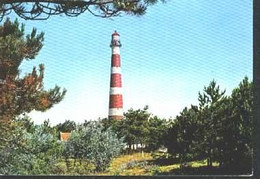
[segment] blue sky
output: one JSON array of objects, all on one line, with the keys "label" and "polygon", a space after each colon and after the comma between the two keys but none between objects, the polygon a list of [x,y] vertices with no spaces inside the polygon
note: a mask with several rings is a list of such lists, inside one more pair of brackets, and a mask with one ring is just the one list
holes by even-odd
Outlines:
[{"label": "blue sky", "polygon": [[140,17],[128,16],[117,17],[110,19],[97,18],[87,13],[74,18],[62,16],[52,17],[46,21],[26,21],[19,19],[26,24],[26,31],[30,32],[33,27],[45,32],[44,46],[36,60],[24,62],[21,67],[21,74],[28,72],[40,63],[44,63],[46,69],[44,83],[46,89],[51,88],[56,84],[68,90],[66,97],[62,102],[46,112],[32,112],[30,115],[36,123],[40,123],[48,117],[53,125],[69,119],[77,122],[106,117],[108,113],[109,85],[110,75],[111,51],[109,46],[112,32],[116,29],[120,34],[122,46],[121,53],[124,112],[132,107],[136,109],[149,105],[150,110],[153,114],[163,118],[175,117],[186,105],[197,104],[198,92],[213,79],[215,79],[222,89],[226,89],[228,95],[246,75],[252,81],[252,12],[252,1],[244,0],[171,0],[164,4],[160,3],[149,8],[144,16]]}]

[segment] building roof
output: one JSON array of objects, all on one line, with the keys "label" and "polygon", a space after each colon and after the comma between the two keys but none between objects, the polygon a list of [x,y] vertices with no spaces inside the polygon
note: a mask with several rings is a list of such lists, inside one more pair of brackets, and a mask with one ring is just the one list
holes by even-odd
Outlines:
[{"label": "building roof", "polygon": [[63,141],[68,141],[69,137],[70,139],[71,133],[66,133],[60,132],[60,140]]},{"label": "building roof", "polygon": [[116,35],[120,36],[119,33],[117,33],[116,29],[113,34],[112,35],[112,36]]}]

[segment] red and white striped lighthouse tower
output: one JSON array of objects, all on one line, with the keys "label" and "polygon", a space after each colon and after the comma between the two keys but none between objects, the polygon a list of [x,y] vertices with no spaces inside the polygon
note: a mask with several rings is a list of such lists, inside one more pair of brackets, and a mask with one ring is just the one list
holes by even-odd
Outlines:
[{"label": "red and white striped lighthouse tower", "polygon": [[112,50],[111,65],[111,71],[110,86],[110,90],[109,109],[109,119],[114,119],[119,120],[123,119],[123,108],[122,89],[121,69],[120,54],[120,49],[121,45],[120,40],[120,35],[115,31],[112,35],[111,43],[110,46]]}]

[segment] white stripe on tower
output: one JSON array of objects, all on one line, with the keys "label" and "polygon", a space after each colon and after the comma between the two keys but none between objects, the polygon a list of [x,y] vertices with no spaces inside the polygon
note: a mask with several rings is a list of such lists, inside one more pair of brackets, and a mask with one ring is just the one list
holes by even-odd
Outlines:
[{"label": "white stripe on tower", "polygon": [[109,116],[123,116],[123,109],[122,108],[116,109],[118,108],[110,108],[109,110],[109,114],[112,114]]},{"label": "white stripe on tower", "polygon": [[110,95],[113,94],[113,95],[118,94],[122,94],[122,88],[118,87],[111,87],[110,90]]},{"label": "white stripe on tower", "polygon": [[115,74],[116,73],[121,74],[121,67],[112,67],[111,70],[111,74]]},{"label": "white stripe on tower", "polygon": [[123,108],[122,89],[121,70],[120,53],[120,49],[121,45],[120,40],[120,35],[115,31],[112,35],[111,43],[110,46],[112,50],[111,65],[111,71],[110,86],[110,90],[109,109],[109,118],[112,119],[120,120],[123,119]]},{"label": "white stripe on tower", "polygon": [[112,54],[116,54],[120,55],[120,51],[119,47],[115,47],[113,48],[112,49]]}]

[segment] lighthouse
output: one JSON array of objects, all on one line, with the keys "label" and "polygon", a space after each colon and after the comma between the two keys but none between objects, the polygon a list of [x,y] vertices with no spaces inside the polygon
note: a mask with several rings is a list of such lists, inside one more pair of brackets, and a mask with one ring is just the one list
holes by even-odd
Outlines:
[{"label": "lighthouse", "polygon": [[120,35],[115,31],[112,35],[111,43],[110,45],[112,52],[111,63],[111,67],[110,86],[110,91],[109,96],[110,94],[109,101],[109,116],[108,114],[109,119],[122,120],[123,118],[123,107],[122,88],[122,80],[121,78],[122,74],[121,70],[120,53],[120,49],[121,45],[120,40]]}]

